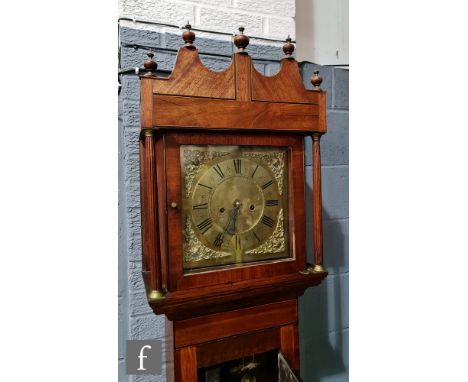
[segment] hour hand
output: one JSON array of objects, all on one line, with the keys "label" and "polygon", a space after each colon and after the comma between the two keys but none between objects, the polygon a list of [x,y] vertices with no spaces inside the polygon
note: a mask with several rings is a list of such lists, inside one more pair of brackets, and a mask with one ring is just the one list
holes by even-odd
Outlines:
[{"label": "hour hand", "polygon": [[231,215],[225,229],[225,233],[226,231],[231,236],[235,234],[236,230],[236,222],[237,214],[234,213],[234,210],[232,210],[231,213]]},{"label": "hour hand", "polygon": [[236,222],[240,207],[240,203],[241,202],[237,201],[235,203],[235,207],[231,210],[228,223],[227,224],[225,230],[228,234],[232,236],[236,233]]}]

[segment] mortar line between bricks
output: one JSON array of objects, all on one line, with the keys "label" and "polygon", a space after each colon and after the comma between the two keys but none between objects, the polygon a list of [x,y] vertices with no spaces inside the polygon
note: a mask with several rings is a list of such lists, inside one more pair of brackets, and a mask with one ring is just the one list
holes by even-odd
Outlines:
[{"label": "mortar line between bricks", "polygon": [[344,330],[349,330],[349,324],[348,326],[344,326],[339,329],[335,330],[331,330],[326,333],[331,334],[346,331]]},{"label": "mortar line between bricks", "polygon": [[349,113],[349,109],[344,108],[340,108],[330,107],[332,108],[327,108],[327,112],[335,112],[339,114],[345,114]]},{"label": "mortar line between bricks", "polygon": [[[147,45],[126,43],[122,42],[121,45],[124,48],[135,49],[150,50],[156,53],[159,51],[164,52],[178,53],[179,49],[163,47],[159,47]],[[200,58],[203,58],[203,56],[222,57],[232,59],[232,54],[217,53],[203,52],[199,51]],[[274,59],[269,59],[251,55],[249,56],[255,61],[259,61],[273,63],[279,63],[282,58]],[[157,56],[156,54],[154,59],[157,63]]]},{"label": "mortar line between bricks", "polygon": [[[275,13],[271,13],[264,10],[260,12],[248,9],[244,9],[237,7],[231,7],[225,8],[227,7],[218,6],[210,4],[203,4],[202,7],[205,8],[218,10],[223,11],[229,13],[235,13],[239,14],[248,15],[258,16],[264,18],[277,18],[283,20],[287,20],[294,19],[294,16],[283,16]],[[283,40],[277,40],[273,38],[269,38],[274,40],[283,42]],[[255,37],[261,39],[263,37]]]},{"label": "mortar line between bricks", "polygon": [[325,331],[318,334],[314,334],[311,336],[305,339],[305,341],[306,343],[319,338],[324,337],[328,337],[329,334],[333,334],[346,331],[346,330],[349,331],[349,325],[347,326],[345,326],[338,329],[332,330],[327,330],[325,333]]},{"label": "mortar line between bricks", "polygon": [[132,318],[144,318],[146,317],[151,318],[155,316],[155,314],[154,312],[151,312],[147,313],[131,313],[130,316]]},{"label": "mortar line between bricks", "polygon": [[[342,163],[344,164],[323,165],[321,166],[322,168],[327,167],[343,167],[348,166],[349,168],[349,164],[348,164]],[[313,165],[308,163],[308,164],[304,165],[308,168],[309,168]]]},{"label": "mortar line between bricks", "polygon": [[[144,24],[157,25],[163,27],[173,28],[179,31],[181,30],[181,27],[177,25],[157,22],[127,17],[119,17],[118,22],[120,26],[120,21],[125,21],[132,22],[135,24]],[[227,36],[233,36],[234,30],[233,33],[224,32],[213,30],[208,30],[195,27],[192,27],[192,30],[196,32],[201,32],[209,34],[215,34]],[[284,40],[268,37],[263,37],[252,35],[253,36],[248,35],[250,39],[268,41],[279,43],[284,43]],[[121,26],[121,27],[134,29],[131,27],[123,25],[125,26]],[[292,43],[296,43],[296,41],[292,39]],[[295,19],[292,17],[285,17],[291,19]],[[265,17],[264,13],[260,17]],[[166,32],[157,32],[160,33],[168,33]],[[134,28],[135,29],[139,30],[139,28]]]},{"label": "mortar line between bricks", "polygon": [[[195,4],[200,6],[200,8],[204,8],[219,11],[223,11],[230,14],[234,14],[249,15],[264,18],[276,18],[282,20],[289,20],[294,19],[294,16],[284,16],[272,13],[268,13],[264,11],[263,12],[259,12],[251,10],[248,10],[240,8],[227,8],[211,4]],[[212,33],[214,31],[207,31],[200,28],[200,31],[208,33]],[[272,38],[264,37],[267,39],[273,39],[274,41],[278,41],[285,42],[282,40],[277,40]],[[254,37],[260,39],[265,39],[260,37]]]},{"label": "mortar line between bricks", "polygon": [[335,165],[323,165],[320,167],[325,168],[333,168],[335,167],[340,168],[349,167],[349,164],[337,164]]},{"label": "mortar line between bricks", "polygon": [[347,276],[349,277],[350,276],[344,273],[338,272],[333,272],[332,268],[326,268],[327,273],[328,271],[328,276],[326,277],[337,276],[344,276],[341,278],[345,278],[343,277]]},{"label": "mortar line between bricks", "polygon": [[345,217],[347,218],[328,218],[323,220],[324,222],[328,222],[339,221],[349,220],[349,217]]},{"label": "mortar line between bricks", "polygon": [[332,330],[327,333],[330,333],[340,332],[342,331],[349,330],[349,325],[345,326],[344,326],[337,330]]},{"label": "mortar line between bricks", "polygon": [[[325,281],[328,279],[328,280],[332,278],[335,278],[339,276],[349,276],[349,271],[345,271],[347,272],[341,272],[330,274],[328,275],[326,280]],[[331,268],[333,268],[332,266]]]},{"label": "mortar line between bricks", "polygon": [[[349,169],[349,164],[336,164],[332,165],[321,165],[322,170],[324,168],[328,169],[329,168],[341,168],[348,167]],[[312,164],[307,164],[304,166],[308,168],[312,167]]]}]

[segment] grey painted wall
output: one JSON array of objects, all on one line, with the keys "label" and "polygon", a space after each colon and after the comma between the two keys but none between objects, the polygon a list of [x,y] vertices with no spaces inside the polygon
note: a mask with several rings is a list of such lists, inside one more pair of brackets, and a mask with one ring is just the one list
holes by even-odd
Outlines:
[{"label": "grey painted wall", "polygon": [[[300,300],[301,368],[304,382],[333,381],[343,382],[348,380],[348,130],[348,70],[317,66],[324,78],[323,88],[328,91],[327,95],[329,132],[322,140],[322,165],[324,216],[324,259],[330,275],[321,286],[308,290]],[[119,381],[153,382],[166,380],[165,368],[161,376],[125,376],[125,339],[167,339],[164,317],[154,315],[147,303],[141,273],[141,244],[140,221],[138,145],[140,127],[139,112],[139,81],[136,75],[122,75],[122,86],[119,98],[119,301]],[[126,28],[121,28],[121,68],[141,67],[147,51],[140,46],[153,48],[159,70],[171,70],[175,62],[176,52],[182,41],[179,35]],[[231,42],[197,38],[196,43],[203,63],[212,70],[224,70],[230,63],[233,50]],[[278,60],[283,56],[279,47],[251,45],[247,48],[258,70],[267,75],[275,74],[279,68]],[[308,142],[307,162],[308,201],[311,201],[311,169],[310,142]],[[305,63],[301,68],[306,87],[310,87],[309,79],[316,65]],[[309,239],[309,259],[312,263],[311,236]],[[310,220],[308,224],[311,232]]]},{"label": "grey painted wall", "polygon": [[[327,91],[327,115],[328,133],[321,138],[324,251],[324,264],[330,275],[317,287],[308,289],[300,300],[299,306],[300,318],[300,343],[302,379],[306,382],[341,382],[348,381],[348,345],[349,341],[348,300],[349,271],[348,242],[349,219],[348,204],[348,150],[349,116],[348,95],[349,71],[345,69],[326,67],[305,63],[301,65],[304,84],[307,88],[311,88],[310,80],[313,70],[318,69],[324,78],[322,88]],[[307,200],[311,202],[312,182],[310,139],[306,158],[307,188]],[[309,246],[308,260],[313,263],[312,248],[312,222],[309,214],[308,219]]]}]

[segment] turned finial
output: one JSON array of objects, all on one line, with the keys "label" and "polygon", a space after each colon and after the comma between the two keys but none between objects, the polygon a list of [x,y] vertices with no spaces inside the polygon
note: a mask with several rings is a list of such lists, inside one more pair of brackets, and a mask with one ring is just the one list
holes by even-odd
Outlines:
[{"label": "turned finial", "polygon": [[146,71],[146,74],[154,74],[154,73],[157,69],[157,64],[153,59],[154,55],[152,52],[148,52],[147,54],[148,58],[144,61],[144,67]]},{"label": "turned finial", "polygon": [[238,49],[239,53],[243,53],[245,52],[245,48],[249,45],[249,37],[243,34],[245,33],[243,33],[245,29],[243,26],[239,27],[239,31],[240,33],[235,35],[234,39],[234,43]]},{"label": "turned finial", "polygon": [[290,36],[288,34],[288,36],[285,41],[287,42],[283,45],[283,51],[288,59],[289,58],[290,58],[295,49],[295,45],[290,42],[292,41]]},{"label": "turned finial", "polygon": [[190,29],[192,28],[188,21],[184,28],[185,30],[182,35],[183,40],[185,41],[185,45],[184,46],[188,48],[194,48],[193,43],[195,39],[195,33]]},{"label": "turned finial", "polygon": [[319,71],[317,70],[315,70],[311,79],[311,82],[314,87],[313,89],[316,90],[320,90],[320,86],[323,80],[324,79],[320,76],[319,75]]}]

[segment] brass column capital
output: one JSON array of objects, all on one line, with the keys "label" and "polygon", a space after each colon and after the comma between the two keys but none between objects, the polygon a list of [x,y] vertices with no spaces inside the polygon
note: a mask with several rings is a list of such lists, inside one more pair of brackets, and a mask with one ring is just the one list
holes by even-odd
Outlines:
[{"label": "brass column capital", "polygon": [[152,129],[144,129],[143,132],[143,136],[147,137],[151,137],[155,135],[155,131]]},{"label": "brass column capital", "polygon": [[315,132],[311,134],[312,140],[315,141],[319,141],[321,137],[323,134],[324,133]]}]

